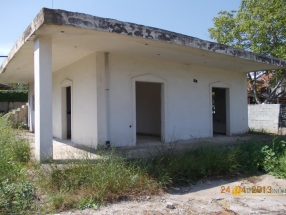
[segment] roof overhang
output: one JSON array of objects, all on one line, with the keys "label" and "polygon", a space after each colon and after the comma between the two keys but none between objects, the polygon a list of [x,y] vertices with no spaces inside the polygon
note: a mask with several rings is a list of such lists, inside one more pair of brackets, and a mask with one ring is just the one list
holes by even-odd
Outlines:
[{"label": "roof overhang", "polygon": [[286,61],[279,59],[263,56],[217,43],[211,42],[188,36],[151,27],[88,15],[79,13],[43,8],[16,43],[5,60],[0,68],[0,81],[6,83],[20,82],[25,83],[32,82],[34,77],[33,73],[34,69],[34,41],[38,36],[52,37],[52,68],[53,72],[70,64],[92,53],[97,52],[122,53],[132,55],[155,58],[192,65],[223,69],[223,70],[245,72],[286,68]]}]

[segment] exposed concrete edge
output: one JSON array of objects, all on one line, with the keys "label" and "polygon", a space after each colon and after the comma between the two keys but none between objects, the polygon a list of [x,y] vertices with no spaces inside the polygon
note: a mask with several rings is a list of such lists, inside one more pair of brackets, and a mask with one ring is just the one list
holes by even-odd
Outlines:
[{"label": "exposed concrete edge", "polygon": [[43,8],[18,40],[12,49],[0,68],[0,73],[5,72],[5,68],[9,62],[14,56],[22,45],[31,38],[35,31],[39,29],[43,24],[64,25],[94,30],[114,33],[159,41],[191,47],[226,55],[240,58],[281,67],[286,67],[286,61],[279,59],[255,54],[251,52],[212,42],[181,34],[160,29],[136,24],[127,22],[122,22],[117,20],[98,17],[86,14],[54,9]]},{"label": "exposed concrete edge", "polygon": [[81,13],[64,11],[65,10],[56,10],[44,8],[45,19],[45,23],[55,24],[60,25],[66,25],[83,28],[94,30],[109,32],[138,37],[177,44],[205,50],[232,56],[263,63],[270,64],[283,67],[286,67],[286,61],[279,59],[255,54],[251,52],[246,51],[228,46],[212,42],[181,34],[160,29],[136,24],[127,22],[122,22],[117,20],[105,18],[98,17]]}]

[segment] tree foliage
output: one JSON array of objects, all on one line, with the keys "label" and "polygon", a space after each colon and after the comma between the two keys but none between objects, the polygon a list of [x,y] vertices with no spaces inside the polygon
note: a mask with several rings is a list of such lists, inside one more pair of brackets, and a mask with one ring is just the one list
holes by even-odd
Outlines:
[{"label": "tree foliage", "polygon": [[20,83],[9,83],[9,87],[10,85],[13,89],[14,90],[28,90],[28,84]]},{"label": "tree foliage", "polygon": [[[221,11],[218,17],[213,18],[214,27],[209,29],[210,37],[220,43],[228,45],[263,55],[279,58],[286,59],[286,0],[242,0],[240,7],[237,11]],[[284,96],[285,92],[280,90],[280,87],[286,77],[285,70],[278,70],[276,71],[262,71],[257,73],[249,74],[248,76],[253,93],[256,98],[256,102],[260,103],[258,97],[260,96],[256,89],[256,79],[260,77],[264,74],[272,74],[268,84],[271,91],[266,98],[264,102],[267,102],[275,97]]]},{"label": "tree foliage", "polygon": [[27,102],[28,100],[28,91],[26,90],[0,90],[0,102]]}]

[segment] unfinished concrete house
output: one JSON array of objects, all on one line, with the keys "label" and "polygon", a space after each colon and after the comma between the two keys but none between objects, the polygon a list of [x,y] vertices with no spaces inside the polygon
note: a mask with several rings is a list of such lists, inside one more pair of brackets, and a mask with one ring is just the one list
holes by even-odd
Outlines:
[{"label": "unfinished concrete house", "polygon": [[29,84],[29,128],[35,131],[35,147],[38,160],[52,158],[52,138],[68,139],[78,144],[96,148],[98,144],[110,144],[114,146],[136,146],[142,137],[156,138],[160,141],[185,140],[196,138],[211,137],[216,133],[227,135],[241,134],[248,130],[247,86],[246,72],[286,67],[285,61],[255,54],[223,45],[160,29],[78,13],[43,8],[16,43],[0,68],[0,81],[4,83],[16,82]]}]

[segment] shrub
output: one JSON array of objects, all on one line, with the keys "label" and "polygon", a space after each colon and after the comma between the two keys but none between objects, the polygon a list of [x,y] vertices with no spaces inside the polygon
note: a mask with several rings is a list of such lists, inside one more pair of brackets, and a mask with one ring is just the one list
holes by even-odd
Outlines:
[{"label": "shrub", "polygon": [[26,90],[0,90],[0,102],[27,102],[28,100],[28,91]]},{"label": "shrub", "polygon": [[266,145],[262,147],[262,150],[261,150],[264,155],[263,165],[265,171],[277,176],[282,176],[283,174],[283,170],[282,172],[280,171],[284,169],[285,160],[286,146],[286,142],[284,141],[279,141],[276,139],[274,139],[271,145]]},{"label": "shrub", "polygon": [[276,175],[281,178],[286,178],[286,152],[284,152],[284,153],[279,159],[279,163],[278,170]]},{"label": "shrub", "polygon": [[35,187],[29,182],[24,182],[24,181],[17,183],[11,183],[7,180],[1,183],[0,184],[0,213],[3,214],[26,214],[31,211],[32,207],[32,202],[35,197]]}]

